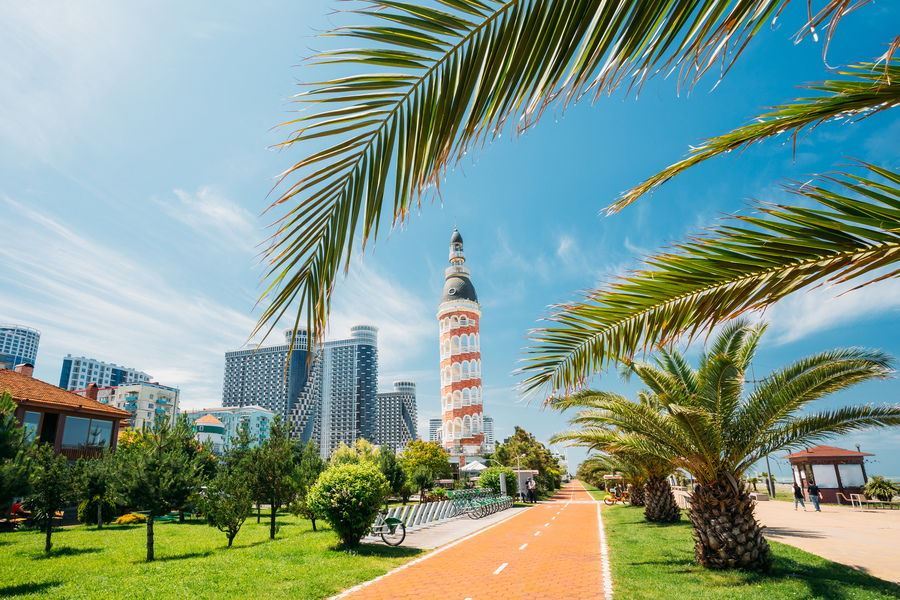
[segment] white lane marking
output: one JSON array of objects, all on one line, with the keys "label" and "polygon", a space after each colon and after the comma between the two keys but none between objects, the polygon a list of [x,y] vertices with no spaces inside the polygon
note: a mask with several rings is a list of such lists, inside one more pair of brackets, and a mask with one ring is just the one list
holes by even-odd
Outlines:
[{"label": "white lane marking", "polygon": [[547,527],[551,524],[548,522],[546,523],[542,526]]},{"label": "white lane marking", "polygon": [[601,503],[597,501],[596,506],[599,538],[600,542],[601,568],[603,579],[604,600],[613,600],[613,588],[609,558],[609,552],[601,512]]},{"label": "white lane marking", "polygon": [[554,521],[556,518],[556,516],[555,516],[551,518],[551,521]]},{"label": "white lane marking", "polygon": [[361,583],[334,596],[329,600],[340,600],[385,578],[402,571],[414,565],[424,561],[483,533],[503,523],[527,512],[524,510],[520,510],[480,530],[474,532],[443,546],[436,548],[423,556],[401,565],[385,574]]},{"label": "white lane marking", "polygon": [[493,574],[497,575],[505,569],[508,565],[508,563],[503,563],[495,570]]},{"label": "white lane marking", "polygon": [[535,537],[539,536],[541,533],[541,531],[536,531],[534,534]]},{"label": "white lane marking", "polygon": [[528,543],[523,543],[519,548],[520,551],[525,549],[528,545]]}]

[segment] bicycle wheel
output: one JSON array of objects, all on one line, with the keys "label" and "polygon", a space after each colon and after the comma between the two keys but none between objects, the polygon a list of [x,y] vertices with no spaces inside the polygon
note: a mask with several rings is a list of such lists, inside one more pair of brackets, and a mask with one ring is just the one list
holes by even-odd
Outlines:
[{"label": "bicycle wheel", "polygon": [[608,496],[604,498],[604,503],[609,506],[613,506],[616,502],[615,498],[611,497],[612,496]]},{"label": "bicycle wheel", "polygon": [[386,544],[392,546],[399,546],[404,541],[406,534],[405,524],[401,523],[394,525],[384,526],[381,532],[381,537]]}]

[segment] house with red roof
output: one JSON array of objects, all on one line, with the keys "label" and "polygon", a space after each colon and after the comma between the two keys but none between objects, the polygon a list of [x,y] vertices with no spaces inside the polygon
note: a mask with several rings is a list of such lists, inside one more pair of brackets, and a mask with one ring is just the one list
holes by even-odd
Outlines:
[{"label": "house with red roof", "polygon": [[78,395],[34,378],[32,364],[19,364],[14,370],[0,369],[0,394],[9,392],[16,406],[15,415],[25,430],[29,440],[36,440],[53,445],[56,451],[70,459],[99,456],[104,449],[115,449],[121,423],[132,416],[126,411],[103,404],[94,397]]},{"label": "house with red roof", "polygon": [[851,494],[859,494],[867,481],[864,460],[873,454],[824,445],[820,445],[787,455],[791,465],[794,482],[802,488],[805,494],[809,484],[814,483],[820,488],[822,502],[840,503],[839,493],[846,498]]}]

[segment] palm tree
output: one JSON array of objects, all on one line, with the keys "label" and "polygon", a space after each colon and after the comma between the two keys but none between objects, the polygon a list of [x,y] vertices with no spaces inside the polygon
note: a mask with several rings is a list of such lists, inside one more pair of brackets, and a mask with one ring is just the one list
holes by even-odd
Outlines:
[{"label": "palm tree", "polygon": [[605,440],[607,451],[614,453],[638,453],[656,456],[691,473],[697,481],[690,498],[690,517],[694,532],[696,560],[705,567],[765,570],[770,566],[769,548],[753,515],[753,504],[742,475],[766,454],[864,428],[900,425],[900,406],[851,406],[813,413],[804,411],[811,402],[864,381],[885,378],[891,373],[891,358],[877,350],[841,349],[810,356],[773,373],[746,390],[746,376],[765,326],[738,321],[727,324],[700,357],[698,368],[693,369],[683,354],[674,350],[661,350],[653,363],[634,363],[629,366],[659,404],[659,408],[647,402],[634,402],[612,394],[598,394],[591,410],[591,421],[616,430],[616,439]]},{"label": "palm tree", "polygon": [[[598,98],[623,86],[636,90],[653,75],[676,73],[679,84],[693,85],[717,64],[723,76],[757,32],[780,15],[791,0],[441,0],[368,0],[351,12],[362,24],[336,28],[329,36],[349,41],[350,48],[318,52],[310,63],[348,66],[349,74],[309,84],[296,100],[311,111],[281,125],[292,130],[279,148],[304,147],[304,155],[279,178],[280,195],[271,205],[288,207],[277,223],[267,252],[269,285],[260,297],[268,302],[256,329],[269,331],[295,306],[295,325],[304,313],[312,336],[321,337],[327,320],[332,291],[341,268],[348,269],[355,250],[375,241],[383,222],[401,223],[425,196],[435,191],[445,171],[471,150],[500,135],[512,122],[520,132],[536,123],[549,107],[565,107],[588,95]],[[817,96],[776,108],[760,122],[712,140],[691,156],[626,194],[612,209],[617,210],[678,172],[721,153],[785,132],[795,133],[828,120],[861,118],[899,104],[900,80],[892,53],[896,39],[881,59],[851,68],[843,79],[816,86]],[[823,0],[819,10],[797,25],[796,41],[818,36],[817,29],[825,28],[829,40],[842,17],[866,1]],[[678,304],[680,332],[709,320],[719,322],[721,315],[710,316],[699,299],[680,301],[674,288],[666,306]],[[642,345],[659,343],[653,324],[645,331],[642,312],[635,312],[633,332],[616,322],[625,355]],[[762,306],[784,295],[762,289],[755,303]],[[885,233],[892,230],[879,220],[868,226]],[[896,254],[881,257],[883,265],[896,260]]]},{"label": "palm tree", "polygon": [[[607,427],[605,421],[605,408],[608,402],[617,403],[629,401],[622,396],[606,392],[586,390],[565,398],[553,400],[552,406],[558,409],[583,408],[570,422],[582,428],[560,433],[553,437],[551,442],[568,442],[609,454],[638,492],[639,503],[634,502],[634,494],[632,504],[645,507],[645,517],[648,521],[668,523],[678,521],[681,515],[667,477],[676,469],[670,459],[639,450],[632,434]],[[649,410],[661,410],[662,406],[653,396],[641,393],[638,402]]]}]

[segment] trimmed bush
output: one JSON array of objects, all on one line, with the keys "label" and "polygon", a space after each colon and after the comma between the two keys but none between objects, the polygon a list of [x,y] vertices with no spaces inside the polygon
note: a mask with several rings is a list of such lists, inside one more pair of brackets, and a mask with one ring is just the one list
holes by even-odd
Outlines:
[{"label": "trimmed bush", "polygon": [[515,497],[517,490],[517,481],[515,473],[510,467],[498,467],[496,466],[487,468],[481,472],[478,482],[479,487],[487,488],[499,494],[501,490],[500,485],[500,473],[505,473],[506,479],[507,495]]},{"label": "trimmed bush", "polygon": [[144,515],[136,513],[128,513],[117,518],[113,523],[117,525],[145,524],[148,518]]},{"label": "trimmed bush", "polygon": [[102,503],[102,518],[104,523],[109,523],[116,517],[116,508],[113,504],[100,500],[94,499],[92,500],[82,500],[77,507],[77,517],[78,521],[84,524],[93,525],[97,525],[97,507],[98,503]]},{"label": "trimmed bush", "polygon": [[343,545],[350,548],[356,547],[361,539],[368,531],[374,520],[380,506],[389,493],[387,480],[374,463],[366,462],[359,464],[345,464],[332,467],[321,474],[311,489],[307,501],[311,509],[323,516],[340,538]]}]

